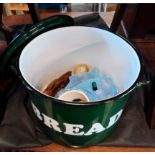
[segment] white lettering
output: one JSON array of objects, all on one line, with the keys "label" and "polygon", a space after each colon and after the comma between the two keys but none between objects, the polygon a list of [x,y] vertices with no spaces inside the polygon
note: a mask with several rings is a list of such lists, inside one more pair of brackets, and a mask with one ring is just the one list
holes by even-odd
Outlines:
[{"label": "white lettering", "polygon": [[51,128],[52,128],[57,131],[60,132],[62,132],[60,128],[58,127],[59,123],[55,120],[49,117],[42,113],[44,120],[44,124]]},{"label": "white lettering", "polygon": [[81,129],[85,126],[78,124],[73,124],[63,123],[65,126],[66,127],[66,131],[64,133],[66,134],[73,135],[77,136],[82,135],[85,133],[83,132],[79,132],[80,130]]},{"label": "white lettering", "polygon": [[42,117],[40,112],[34,104],[32,104],[33,109],[37,117],[41,120],[42,120]]},{"label": "white lettering", "polygon": [[121,115],[123,110],[121,109],[120,111],[111,117],[108,125],[106,128],[110,128],[114,123],[116,123],[118,119],[119,119]]},{"label": "white lettering", "polygon": [[[94,123],[90,129],[85,133],[86,132],[82,131],[79,130],[84,128],[84,125],[80,124],[75,124],[63,123],[64,127],[65,125],[65,130],[64,134],[79,136],[83,135],[88,136],[93,134],[94,133],[99,133],[109,128],[114,124],[115,124],[120,117],[123,111],[121,108],[121,110],[111,117],[110,118],[108,125],[105,129],[101,123]],[[59,132],[62,132],[59,126],[59,122],[58,122],[52,118],[51,118],[46,115],[42,113],[41,114],[38,108],[37,110],[37,108],[32,102],[32,106],[35,113],[38,118],[39,119],[45,122],[43,123],[50,128],[54,128],[52,129]]]},{"label": "white lettering", "polygon": [[96,124],[93,124],[89,131],[85,134],[83,135],[89,136],[87,135],[92,135],[94,133],[98,133],[104,131],[106,129],[101,125],[103,124],[98,123],[94,123]]}]

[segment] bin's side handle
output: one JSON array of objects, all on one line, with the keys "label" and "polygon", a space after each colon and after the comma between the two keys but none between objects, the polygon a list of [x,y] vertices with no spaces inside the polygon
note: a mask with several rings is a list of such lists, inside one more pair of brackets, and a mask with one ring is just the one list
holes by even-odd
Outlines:
[{"label": "bin's side handle", "polygon": [[144,76],[144,78],[145,79],[141,80],[138,81],[133,89],[133,90],[139,88],[144,87],[142,86],[147,86],[152,84],[152,78],[153,76],[150,69],[147,64],[145,60],[141,54],[139,54],[140,52],[138,54],[141,61],[141,74],[145,75]]},{"label": "bin's side handle", "polygon": [[44,20],[43,20],[32,26],[26,31],[21,33],[16,39],[12,41],[6,50],[3,54],[0,59],[0,76],[5,76],[6,73],[8,69],[9,64],[13,57],[21,53],[21,50],[18,49],[22,48],[35,37],[42,33],[52,29],[58,28],[59,27],[70,26],[74,24],[74,20],[70,16],[64,15],[54,15],[56,16],[52,16]]}]

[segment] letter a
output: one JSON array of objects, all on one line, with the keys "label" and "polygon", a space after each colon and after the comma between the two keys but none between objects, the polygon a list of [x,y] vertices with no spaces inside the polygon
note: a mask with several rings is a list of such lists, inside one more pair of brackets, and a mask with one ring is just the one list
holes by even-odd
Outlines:
[{"label": "letter a", "polygon": [[98,133],[104,131],[106,129],[101,125],[103,124],[97,123],[93,124],[92,126],[86,134],[83,135],[89,136],[87,135],[92,135],[94,133]]}]

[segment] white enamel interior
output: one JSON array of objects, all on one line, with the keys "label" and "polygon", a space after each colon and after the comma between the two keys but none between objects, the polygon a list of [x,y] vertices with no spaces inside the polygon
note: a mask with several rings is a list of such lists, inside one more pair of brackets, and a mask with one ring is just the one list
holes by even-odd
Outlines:
[{"label": "white enamel interior", "polygon": [[121,38],[107,31],[96,28],[85,27],[79,26],[74,26],[70,27],[60,28],[53,30],[49,31],[40,35],[34,39],[28,44],[26,45],[21,54],[19,61],[19,67],[22,75],[27,82],[34,88],[40,90],[44,88],[47,84],[67,71],[72,69],[75,65],[83,63],[87,64],[91,67],[97,66],[103,74],[109,75],[119,89],[119,94],[130,88],[139,76],[140,68],[140,64],[139,59],[134,49],[125,41]]}]

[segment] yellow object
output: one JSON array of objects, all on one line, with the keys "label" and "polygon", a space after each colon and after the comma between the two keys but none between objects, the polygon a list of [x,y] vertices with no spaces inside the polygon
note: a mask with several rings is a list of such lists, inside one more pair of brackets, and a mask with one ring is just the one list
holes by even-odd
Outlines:
[{"label": "yellow object", "polygon": [[73,74],[77,75],[81,75],[86,72],[89,72],[90,71],[90,67],[86,64],[80,64],[76,65],[73,69]]}]

